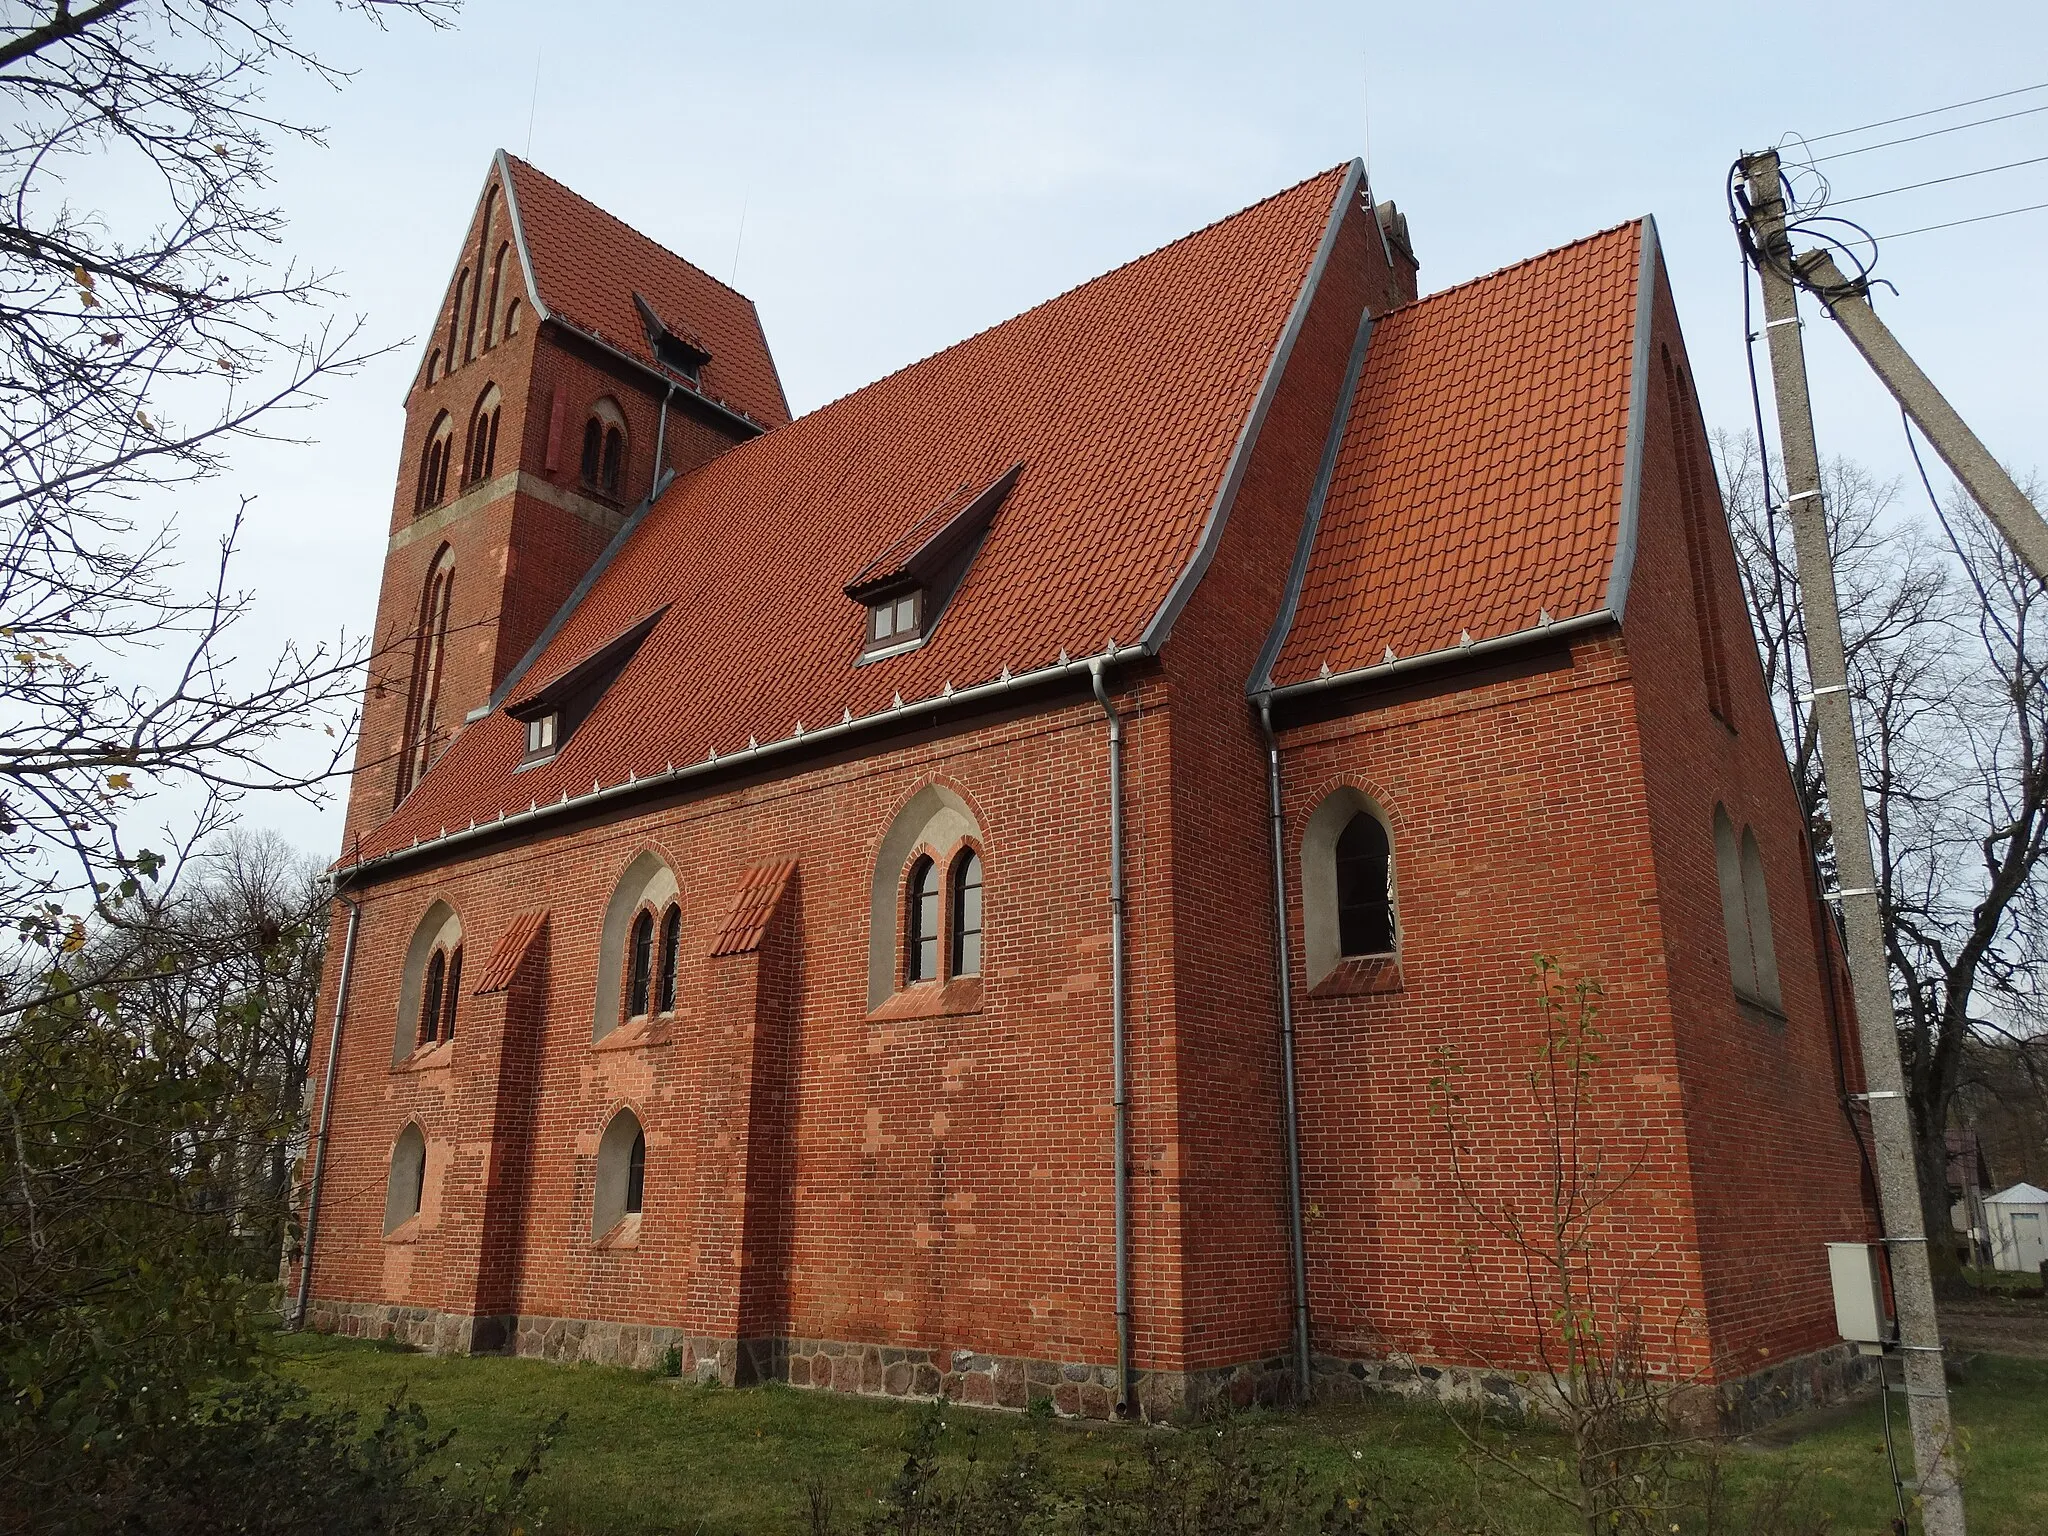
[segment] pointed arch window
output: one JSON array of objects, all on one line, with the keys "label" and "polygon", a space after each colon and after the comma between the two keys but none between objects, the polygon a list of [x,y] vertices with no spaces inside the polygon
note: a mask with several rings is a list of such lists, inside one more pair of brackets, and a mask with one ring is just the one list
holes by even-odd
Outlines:
[{"label": "pointed arch window", "polygon": [[982,867],[978,852],[968,847],[955,860],[951,871],[950,972],[955,977],[980,974],[982,965]]},{"label": "pointed arch window", "polygon": [[644,1130],[636,1131],[627,1159],[623,1204],[624,1214],[639,1215],[643,1211],[645,1187],[646,1143]]},{"label": "pointed arch window", "polygon": [[430,385],[436,382],[440,371],[441,353],[439,348],[434,348],[429,353],[425,368],[425,384]]},{"label": "pointed arch window", "polygon": [[920,856],[910,871],[905,929],[905,982],[911,984],[937,980],[939,973],[940,880],[937,865],[930,856]]},{"label": "pointed arch window", "polygon": [[1334,852],[1337,888],[1337,910],[1340,952],[1346,958],[1390,954],[1394,949],[1394,926],[1391,893],[1391,849],[1385,826],[1371,812],[1362,810],[1353,815],[1337,839]]},{"label": "pointed arch window", "polygon": [[454,559],[449,546],[441,546],[425,581],[415,632],[403,746],[396,775],[394,804],[405,797],[436,756],[438,699],[452,598]]},{"label": "pointed arch window", "polygon": [[613,1115],[600,1138],[593,1193],[592,1238],[603,1241],[621,1222],[640,1216],[645,1205],[647,1148],[643,1125],[632,1109],[622,1108]]},{"label": "pointed arch window", "polygon": [[462,950],[459,943],[450,949],[437,946],[429,959],[421,990],[417,1029],[417,1043],[422,1046],[454,1039],[462,969]]},{"label": "pointed arch window", "polygon": [[514,297],[507,304],[505,313],[504,336],[508,338],[515,336],[519,333],[522,307],[519,299]]},{"label": "pointed arch window", "polygon": [[454,444],[453,422],[447,411],[438,414],[429,430],[426,447],[423,452],[416,498],[416,516],[439,506],[445,498],[449,466]]},{"label": "pointed arch window", "polygon": [[1782,994],[1775,952],[1766,879],[1758,841],[1752,827],[1745,825],[1738,830],[1724,805],[1716,805],[1714,819],[1716,863],[1732,982],[1738,997],[1774,1010],[1782,1010]]},{"label": "pointed arch window", "polygon": [[387,1185],[387,1200],[383,1229],[387,1236],[418,1215],[423,1205],[427,1157],[425,1139],[417,1122],[408,1121],[393,1146]]},{"label": "pointed arch window", "polygon": [[465,298],[469,288],[471,272],[466,265],[460,270],[453,288],[447,343],[447,360],[450,373],[457,367],[459,358]]},{"label": "pointed arch window", "polygon": [[626,1012],[628,1018],[641,1018],[649,1013],[653,964],[654,924],[652,912],[643,909],[636,915],[629,931],[627,963],[628,978]]},{"label": "pointed arch window", "polygon": [[671,1014],[675,1011],[680,943],[681,915],[679,905],[671,903],[663,914],[657,972],[656,1009],[663,1014]]},{"label": "pointed arch window", "polygon": [[608,397],[594,404],[585,425],[580,466],[581,477],[585,485],[608,497],[618,498],[623,479],[626,441],[624,416],[615,402]]},{"label": "pointed arch window", "polygon": [[473,412],[468,433],[464,483],[471,486],[486,480],[494,473],[497,441],[502,408],[502,393],[493,383],[481,396]]}]

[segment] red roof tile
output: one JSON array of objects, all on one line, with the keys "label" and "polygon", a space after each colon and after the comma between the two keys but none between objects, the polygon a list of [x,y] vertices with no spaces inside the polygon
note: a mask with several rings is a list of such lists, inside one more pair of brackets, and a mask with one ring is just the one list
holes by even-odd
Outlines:
[{"label": "red roof tile", "polygon": [[[622,675],[553,760],[513,773],[524,752],[523,727],[501,711],[465,728],[390,820],[362,841],[362,858],[607,786],[813,729],[1029,670],[1139,641],[1193,555],[1237,442],[1338,201],[1349,168],[1340,166],[724,454],[678,482],[643,518],[519,685],[529,695],[657,608],[667,609]],[[963,484],[985,485],[1020,460],[1024,468],[942,619],[921,648],[858,667],[865,613],[842,593],[844,582]]]},{"label": "red roof tile", "polygon": [[503,156],[540,303],[554,317],[601,339],[651,367],[654,363],[644,321],[632,299],[638,291],[670,330],[711,354],[700,373],[701,392],[771,428],[789,421],[789,410],[753,302],[516,157]]},{"label": "red roof tile", "polygon": [[1643,224],[1619,227],[1392,311],[1374,325],[1292,626],[1272,675],[1277,687],[1379,664],[1389,648],[1404,658],[1503,635],[1602,608],[1619,532]]},{"label": "red roof tile", "polygon": [[748,953],[758,949],[796,866],[793,860],[749,870],[743,880],[733,908],[711,951],[713,958]]},{"label": "red roof tile", "polygon": [[525,913],[516,918],[500,940],[473,990],[473,995],[480,996],[507,990],[511,985],[518,968],[546,923],[548,912],[543,909]]}]

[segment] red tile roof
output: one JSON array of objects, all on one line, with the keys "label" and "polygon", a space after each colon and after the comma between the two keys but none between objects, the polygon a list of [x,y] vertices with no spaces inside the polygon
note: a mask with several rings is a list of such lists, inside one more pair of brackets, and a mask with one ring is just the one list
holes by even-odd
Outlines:
[{"label": "red tile roof", "polygon": [[508,990],[521,963],[546,923],[548,912],[543,909],[519,915],[500,939],[487,965],[475,984],[473,995],[481,996]]},{"label": "red tile roof", "polygon": [[743,880],[733,908],[711,951],[713,958],[751,952],[758,949],[796,866],[793,860],[749,870]]},{"label": "red tile roof", "polygon": [[[365,838],[357,857],[372,857],[478,823],[737,750],[913,702],[1139,640],[1191,560],[1244,425],[1348,179],[1340,166],[724,454],[678,482],[642,519],[519,685],[530,694],[664,603],[665,613],[610,691],[551,761],[513,774],[524,752],[523,727],[501,711],[465,728],[390,820]],[[1024,467],[937,628],[920,648],[858,667],[865,611],[844,597],[842,583],[964,482],[983,486],[1019,460]]]},{"label": "red tile roof", "polygon": [[1375,322],[1291,629],[1272,674],[1276,687],[1380,664],[1389,648],[1401,659],[1492,638],[1602,608],[1619,535],[1643,224],[1636,221],[1394,310]]},{"label": "red tile roof", "polygon": [[711,354],[700,373],[701,392],[770,428],[788,422],[789,410],[753,302],[521,160],[501,153],[541,306],[554,317],[601,339],[651,367],[655,362],[643,320],[632,299],[638,291],[671,330]]}]

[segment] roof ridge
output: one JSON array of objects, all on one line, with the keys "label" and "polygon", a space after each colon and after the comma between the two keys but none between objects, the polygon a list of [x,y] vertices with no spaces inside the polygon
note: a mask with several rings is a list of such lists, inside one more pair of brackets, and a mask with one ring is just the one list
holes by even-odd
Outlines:
[{"label": "roof ridge", "polygon": [[907,362],[814,408],[788,425],[833,408],[922,365],[957,350],[1006,325],[1022,319],[1104,281],[1289,196],[1314,183],[1333,176],[1341,177],[1356,161],[1345,161],[1316,173],[1137,256],[1133,257],[935,350]]},{"label": "roof ridge", "polygon": [[668,246],[529,162],[504,150],[499,150],[509,164],[529,172],[597,214],[660,251],[754,309],[754,302],[748,295],[726,283]]},{"label": "roof ridge", "polygon": [[1544,261],[1568,251],[1599,241],[1625,230],[1646,225],[1651,217],[1645,213],[1565,242],[1535,254],[1424,295],[1385,312],[1377,318],[1383,320],[1423,306]]}]

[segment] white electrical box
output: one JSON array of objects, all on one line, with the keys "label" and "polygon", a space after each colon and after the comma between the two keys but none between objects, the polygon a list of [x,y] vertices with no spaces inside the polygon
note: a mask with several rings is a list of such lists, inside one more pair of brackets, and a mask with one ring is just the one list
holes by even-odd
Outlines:
[{"label": "white electrical box", "polygon": [[1885,1306],[1880,1245],[1860,1243],[1829,1243],[1828,1252],[1838,1330],[1842,1339],[1860,1344],[1881,1345],[1892,1337]]}]

